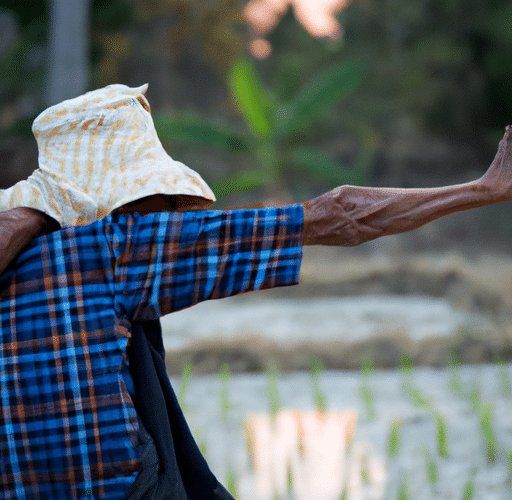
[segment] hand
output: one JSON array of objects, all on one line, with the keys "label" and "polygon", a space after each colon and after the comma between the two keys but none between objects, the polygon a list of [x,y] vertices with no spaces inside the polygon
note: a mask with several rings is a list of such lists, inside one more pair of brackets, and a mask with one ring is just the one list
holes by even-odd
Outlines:
[{"label": "hand", "polygon": [[40,211],[30,208],[21,207],[9,210],[4,212],[0,212],[0,275],[20,252],[35,238],[59,229],[59,224],[52,218]]},{"label": "hand", "polygon": [[410,231],[439,218],[454,213],[504,201],[512,201],[512,127],[508,126],[504,137],[500,143],[494,160],[484,176],[475,181],[457,185],[424,189],[379,188],[351,186],[342,186],[304,204],[304,223],[303,244],[308,245],[318,244],[327,245],[354,246],[378,237]]},{"label": "hand", "polygon": [[494,159],[487,171],[479,181],[489,192],[492,197],[497,201],[512,201],[512,127],[507,125],[505,134],[498,147],[498,150]]}]

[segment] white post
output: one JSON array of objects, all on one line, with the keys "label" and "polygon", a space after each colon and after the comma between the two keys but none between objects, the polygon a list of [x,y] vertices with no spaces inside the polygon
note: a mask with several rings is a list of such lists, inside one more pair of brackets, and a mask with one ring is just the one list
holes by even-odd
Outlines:
[{"label": "white post", "polygon": [[89,81],[89,34],[90,0],[50,0],[50,23],[48,49],[48,71],[45,101],[48,106],[76,96],[86,91]]}]

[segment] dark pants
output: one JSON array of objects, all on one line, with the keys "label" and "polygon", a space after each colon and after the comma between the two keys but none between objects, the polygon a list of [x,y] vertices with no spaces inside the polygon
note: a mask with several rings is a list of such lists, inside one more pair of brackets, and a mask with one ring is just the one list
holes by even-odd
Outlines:
[{"label": "dark pants", "polygon": [[132,342],[128,352],[130,370],[135,386],[135,406],[138,414],[141,446],[140,460],[142,465],[137,478],[126,496],[126,500],[234,500],[231,496],[217,480],[210,470],[195,441],[186,422],[166,372],[165,359],[160,322],[155,321],[132,324]]}]

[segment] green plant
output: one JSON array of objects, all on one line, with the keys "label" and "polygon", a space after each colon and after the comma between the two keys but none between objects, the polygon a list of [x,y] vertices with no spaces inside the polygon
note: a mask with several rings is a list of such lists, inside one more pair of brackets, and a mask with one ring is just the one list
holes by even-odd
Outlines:
[{"label": "green plant", "polygon": [[409,500],[410,496],[409,489],[406,476],[403,473],[398,487],[397,496],[397,500]]},{"label": "green plant", "polygon": [[276,416],[281,406],[278,383],[279,381],[279,374],[276,366],[274,362],[270,362],[267,367],[267,390],[269,401],[269,410],[272,417]]},{"label": "green plant", "polygon": [[185,413],[186,411],[186,403],[185,399],[187,390],[188,389],[192,371],[192,364],[190,360],[191,359],[187,359],[183,367],[182,373],[182,377],[180,389],[178,396],[178,401],[180,406]]},{"label": "green plant", "polygon": [[373,420],[377,417],[377,413],[375,408],[374,399],[374,393],[370,386],[370,377],[373,372],[373,363],[371,359],[366,357],[362,360],[361,365],[361,374],[360,395],[364,405],[366,411],[366,415],[369,420]]},{"label": "green plant", "polygon": [[500,379],[502,392],[504,396],[510,396],[512,393],[510,381],[508,376],[507,369],[505,363],[503,359],[499,357],[497,361],[500,366]]},{"label": "green plant", "polygon": [[460,376],[460,357],[454,354],[450,354],[450,370],[449,387],[452,392],[460,397],[463,393],[462,384]]},{"label": "green plant", "polygon": [[432,411],[432,415],[434,419],[436,428],[437,447],[438,453],[441,457],[448,457],[447,436],[448,435],[446,422],[443,416],[436,411]]},{"label": "green plant", "polygon": [[228,75],[228,87],[246,126],[245,134],[231,127],[205,123],[205,119],[191,116],[173,117],[163,115],[155,117],[155,124],[160,137],[247,154],[251,159],[253,167],[229,176],[212,187],[219,199],[238,191],[245,191],[265,187],[271,189],[283,189],[285,171],[290,170],[329,182],[334,185],[347,184],[365,184],[375,149],[374,132],[366,125],[351,125],[360,143],[355,160],[348,167],[325,151],[307,143],[307,130],[322,117],[325,112],[352,94],[363,78],[363,64],[358,61],[344,61],[329,68],[300,90],[287,102],[279,102],[264,85],[257,73],[253,63],[248,58],[241,58],[232,67]]},{"label": "green plant", "polygon": [[432,489],[437,482],[439,477],[438,465],[434,457],[430,451],[426,448],[424,448],[425,461],[426,473],[427,479]]},{"label": "green plant", "polygon": [[232,407],[229,398],[229,390],[228,386],[231,373],[230,374],[230,369],[229,364],[225,363],[221,366],[220,373],[220,388],[219,395],[220,399],[221,411],[222,420],[227,424],[229,413]]},{"label": "green plant", "polygon": [[226,475],[226,489],[235,500],[239,500],[240,496],[238,490],[238,484],[236,472],[234,471],[232,467],[228,467]]},{"label": "green plant", "polygon": [[401,418],[396,418],[391,422],[388,437],[388,454],[390,458],[394,458],[398,455],[400,448],[400,440],[401,430],[403,422]]},{"label": "green plant", "polygon": [[431,401],[423,395],[419,388],[418,388],[413,384],[412,379],[413,366],[412,361],[407,355],[404,355],[401,360],[399,367],[402,373],[402,387],[409,397],[414,406],[428,409],[432,409],[433,405]]},{"label": "green plant", "polygon": [[464,500],[471,500],[474,498],[475,494],[475,482],[474,480],[475,472],[474,469],[471,473],[470,477],[466,483],[464,487],[462,498]]},{"label": "green plant", "polygon": [[498,441],[492,424],[493,416],[493,406],[489,403],[485,403],[481,405],[479,413],[480,426],[484,439],[487,459],[490,463],[494,463],[496,461],[498,452]]},{"label": "green plant", "polygon": [[322,389],[320,383],[320,376],[323,370],[323,364],[320,358],[313,358],[310,362],[310,366],[312,379],[313,395],[316,410],[322,413],[326,411],[327,402],[326,394]]}]

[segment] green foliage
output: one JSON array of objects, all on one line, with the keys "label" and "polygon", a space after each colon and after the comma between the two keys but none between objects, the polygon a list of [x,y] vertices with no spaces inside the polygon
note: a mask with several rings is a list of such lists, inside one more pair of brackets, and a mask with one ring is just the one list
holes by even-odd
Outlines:
[{"label": "green foliage", "polygon": [[470,477],[464,487],[463,493],[462,496],[462,500],[471,500],[474,498],[475,494],[475,484],[474,477],[475,473],[473,470]]},{"label": "green foliage", "polygon": [[508,375],[506,366],[504,361],[502,358],[498,358],[497,361],[500,366],[500,383],[502,392],[504,396],[509,397],[512,395],[511,384]]},{"label": "green foliage", "polygon": [[492,424],[493,418],[493,406],[489,403],[482,404],[479,413],[479,420],[480,426],[484,439],[487,459],[489,463],[495,463],[498,455],[498,441]]},{"label": "green foliage", "polygon": [[226,423],[228,422],[229,413],[232,406],[229,397],[229,382],[231,374],[229,365],[225,363],[221,366],[220,373],[220,387],[219,394],[222,420]]},{"label": "green foliage", "polygon": [[185,413],[186,410],[186,401],[185,401],[187,389],[188,389],[192,371],[192,364],[190,360],[191,359],[187,359],[183,367],[182,373],[182,377],[180,389],[178,396],[178,401],[180,406]]},{"label": "green foliage", "polygon": [[252,63],[246,58],[242,58],[233,65],[228,75],[228,82],[231,92],[240,112],[246,123],[253,133],[263,139],[267,138],[272,134],[274,127],[274,106],[267,94],[260,80]]},{"label": "green foliage", "polygon": [[316,410],[322,413],[326,411],[327,403],[327,398],[325,392],[322,390],[320,382],[320,377],[323,370],[323,364],[320,358],[314,358],[310,360],[311,375],[312,379],[313,397]]},{"label": "green foliage", "polygon": [[405,475],[402,475],[398,488],[397,495],[397,500],[408,500],[411,498],[408,485],[407,480]]},{"label": "green foliage", "polygon": [[361,374],[360,395],[363,402],[368,420],[376,420],[377,414],[375,407],[374,400],[375,399],[374,392],[371,388],[370,383],[370,378],[373,372],[373,361],[369,358],[364,358],[361,363]]},{"label": "green foliage", "polygon": [[431,401],[423,395],[419,388],[414,385],[412,381],[412,376],[413,366],[411,358],[404,354],[400,362],[400,369],[402,373],[402,386],[404,390],[410,398],[414,406],[427,409],[432,409],[433,405]]},{"label": "green foliage", "polygon": [[390,458],[395,458],[398,454],[400,450],[400,438],[403,422],[401,418],[395,418],[391,423],[389,430],[388,437],[388,454]]},{"label": "green foliage", "polygon": [[439,478],[439,472],[437,463],[434,457],[426,447],[424,450],[425,459],[426,477],[432,489],[437,482]]},{"label": "green foliage", "polygon": [[433,411],[432,414],[435,422],[436,430],[437,448],[439,456],[444,457],[448,457],[448,453],[447,438],[448,434],[446,421],[443,416],[436,411]]},{"label": "green foliage", "polygon": [[448,457],[447,436],[448,436],[447,425],[443,416],[437,411],[433,402],[424,395],[419,388],[413,384],[412,377],[413,366],[412,361],[408,356],[404,356],[400,363],[400,369],[402,372],[402,377],[403,379],[402,386],[404,390],[408,395],[413,405],[419,408],[424,408],[430,412],[435,423],[438,454],[442,457]]},{"label": "green foliage", "polygon": [[306,142],[307,130],[321,119],[324,114],[353,93],[363,79],[363,66],[361,62],[347,61],[334,65],[307,84],[288,102],[278,102],[260,78],[253,63],[248,58],[239,58],[228,73],[228,87],[247,128],[245,134],[233,129],[205,123],[206,119],[160,115],[155,117],[155,123],[158,133],[164,138],[243,153],[249,157],[254,167],[231,175],[212,187],[218,198],[240,191],[245,191],[263,187],[283,189],[286,170],[296,171],[313,178],[322,180],[332,185],[365,183],[373,155],[374,142],[368,140],[366,128],[353,127],[353,132],[360,137],[360,153],[350,167],[341,163],[337,158]]},{"label": "green foliage", "polygon": [[154,120],[157,129],[161,137],[178,141],[188,142],[188,143],[201,146],[210,146],[231,152],[247,152],[250,148],[246,138],[240,136],[233,131],[226,127],[209,123],[203,118],[192,115],[180,115],[172,116],[163,114],[156,116]]},{"label": "green foliage", "polygon": [[279,390],[278,384],[279,380],[279,373],[276,366],[274,362],[270,362],[267,367],[267,392],[269,400],[269,409],[271,416],[275,417],[280,409],[281,406]]},{"label": "green foliage", "polygon": [[238,490],[238,479],[236,473],[232,467],[229,467],[226,474],[226,489],[235,500],[239,500],[240,496]]},{"label": "green foliage", "polygon": [[364,68],[361,61],[345,61],[330,68],[315,78],[306,86],[300,90],[292,100],[278,107],[275,118],[276,124],[274,134],[278,137],[288,137],[309,126],[317,120],[324,112],[337,104],[352,93],[361,82]]},{"label": "green foliage", "polygon": [[450,357],[450,370],[449,387],[452,392],[461,397],[463,393],[462,384],[459,371],[460,365],[460,358],[453,354]]},{"label": "green foliage", "polygon": [[493,425],[493,408],[491,404],[482,400],[479,385],[475,379],[472,389],[468,394],[468,398],[472,405],[475,412],[478,414],[480,427],[485,445],[487,459],[489,463],[493,463],[496,461],[498,453],[498,443],[495,431]]}]

